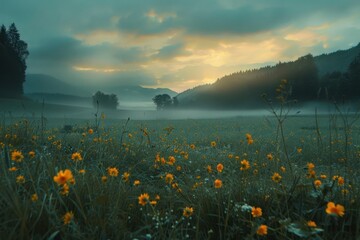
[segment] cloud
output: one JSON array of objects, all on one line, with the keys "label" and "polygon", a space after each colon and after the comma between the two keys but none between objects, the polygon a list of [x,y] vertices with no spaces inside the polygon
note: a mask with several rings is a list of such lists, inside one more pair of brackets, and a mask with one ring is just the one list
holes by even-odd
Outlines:
[{"label": "cloud", "polygon": [[358,44],[360,37],[360,29],[357,25],[360,21],[360,1],[354,0],[330,1],[326,0],[310,1],[256,0],[252,1],[240,0],[190,0],[174,1],[162,0],[154,1],[142,0],[130,1],[120,0],[94,1],[88,0],[66,1],[51,1],[45,0],[29,1],[14,0],[3,2],[0,11],[0,24],[8,25],[14,21],[18,27],[22,39],[28,43],[30,53],[27,73],[45,73],[60,79],[75,80],[82,84],[93,84],[97,86],[128,83],[152,86],[170,87],[180,91],[203,83],[212,82],[226,74],[272,62],[293,60],[308,53],[319,54],[347,48]]}]

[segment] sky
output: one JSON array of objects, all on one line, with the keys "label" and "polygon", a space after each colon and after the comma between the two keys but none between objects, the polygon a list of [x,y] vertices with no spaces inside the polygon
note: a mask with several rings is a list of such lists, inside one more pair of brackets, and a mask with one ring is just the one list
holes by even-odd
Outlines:
[{"label": "sky", "polygon": [[29,56],[27,60],[27,73],[47,74],[66,82],[82,86],[110,86],[137,85],[154,88],[164,87],[179,92],[200,85],[214,82],[226,74],[292,60],[311,52],[314,56],[356,46],[360,41],[360,0],[354,0],[238,0],[61,0],[2,0],[0,10],[0,23],[7,27],[14,22],[19,30],[21,39],[28,43]]}]

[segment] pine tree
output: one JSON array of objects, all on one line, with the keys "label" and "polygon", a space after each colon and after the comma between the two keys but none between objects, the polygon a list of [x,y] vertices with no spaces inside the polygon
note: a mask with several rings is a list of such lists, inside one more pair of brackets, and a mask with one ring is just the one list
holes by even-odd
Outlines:
[{"label": "pine tree", "polygon": [[0,29],[0,93],[0,97],[11,98],[15,98],[23,96],[23,84],[25,80],[26,63],[26,59],[29,54],[26,43],[20,39],[20,35],[14,23],[12,23],[7,31],[6,28],[3,24]]}]

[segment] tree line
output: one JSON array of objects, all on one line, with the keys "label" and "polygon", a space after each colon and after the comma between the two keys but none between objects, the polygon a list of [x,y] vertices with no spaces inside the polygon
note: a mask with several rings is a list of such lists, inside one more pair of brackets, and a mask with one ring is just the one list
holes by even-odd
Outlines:
[{"label": "tree line", "polygon": [[0,94],[0,98],[17,98],[23,96],[23,84],[25,81],[26,63],[26,59],[29,54],[27,47],[27,43],[21,40],[19,32],[14,23],[13,23],[7,28],[3,25],[1,26],[0,31]]},{"label": "tree line", "polygon": [[326,74],[322,77],[318,72],[318,68],[312,55],[309,54],[294,61],[284,63],[280,62],[273,66],[268,66],[257,69],[237,72],[223,77],[217,80],[214,84],[197,87],[187,91],[177,96],[179,100],[178,107],[221,108],[247,108],[262,107],[264,104],[261,96],[265,93],[268,98],[275,99],[277,95],[276,90],[281,79],[286,79],[290,88],[291,98],[295,99],[301,102],[325,99],[325,93],[328,99],[336,99],[340,97],[349,99],[360,98],[360,54],[351,62],[346,72],[334,72]]}]

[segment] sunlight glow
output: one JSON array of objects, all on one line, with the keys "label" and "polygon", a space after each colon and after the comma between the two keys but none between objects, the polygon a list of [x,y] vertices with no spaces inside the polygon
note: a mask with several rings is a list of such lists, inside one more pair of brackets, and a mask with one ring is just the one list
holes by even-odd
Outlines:
[{"label": "sunlight glow", "polygon": [[115,68],[102,68],[86,67],[74,66],[73,69],[77,71],[89,71],[105,73],[110,73],[123,71],[121,69]]}]

